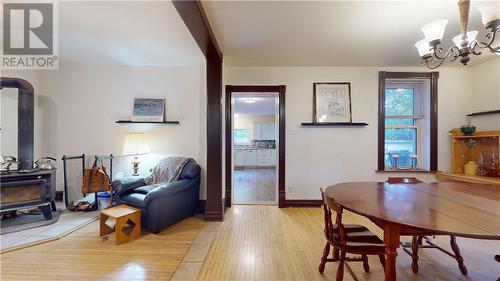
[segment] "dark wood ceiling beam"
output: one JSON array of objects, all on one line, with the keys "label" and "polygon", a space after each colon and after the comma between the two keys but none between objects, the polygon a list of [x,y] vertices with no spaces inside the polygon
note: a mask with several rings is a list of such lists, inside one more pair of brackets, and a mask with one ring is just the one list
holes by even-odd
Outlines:
[{"label": "dark wood ceiling beam", "polygon": [[222,60],[223,57],[212,30],[208,21],[208,19],[200,1],[172,0],[173,4],[197,43],[204,55],[208,59],[218,59]]}]

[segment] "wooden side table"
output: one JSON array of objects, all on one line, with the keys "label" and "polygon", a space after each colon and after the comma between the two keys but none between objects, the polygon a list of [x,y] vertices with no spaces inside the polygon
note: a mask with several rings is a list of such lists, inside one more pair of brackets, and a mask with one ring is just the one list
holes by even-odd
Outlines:
[{"label": "wooden side table", "polygon": [[[100,237],[109,234],[115,231],[116,233],[116,245],[122,244],[128,242],[137,238],[141,235],[141,214],[139,209],[125,205],[117,206],[102,210],[100,213]],[[105,223],[109,218],[114,218],[116,221],[115,226],[116,227],[112,228]]]}]

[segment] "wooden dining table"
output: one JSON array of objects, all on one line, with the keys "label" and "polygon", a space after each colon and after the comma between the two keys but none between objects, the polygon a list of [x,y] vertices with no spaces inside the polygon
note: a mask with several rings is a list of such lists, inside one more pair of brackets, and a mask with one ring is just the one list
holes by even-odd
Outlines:
[{"label": "wooden dining table", "polygon": [[500,240],[500,185],[479,184],[459,182],[416,183],[406,184],[390,184],[382,182],[347,182],[330,186],[326,189],[325,194],[350,211],[366,217],[383,229],[386,256],[385,281],[396,281],[396,257],[401,235],[422,234],[447,235],[480,239]]}]

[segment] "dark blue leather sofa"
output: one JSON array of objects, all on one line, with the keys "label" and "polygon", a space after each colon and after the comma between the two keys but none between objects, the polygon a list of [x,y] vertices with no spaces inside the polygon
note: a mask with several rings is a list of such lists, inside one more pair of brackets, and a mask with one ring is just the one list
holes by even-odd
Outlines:
[{"label": "dark blue leather sofa", "polygon": [[199,165],[194,162],[189,162],[184,167],[181,173],[178,181],[162,184],[146,185],[143,178],[125,178],[113,181],[112,186],[114,193],[116,204],[126,204],[140,209],[142,226],[156,234],[166,227],[195,214],[198,208],[199,200],[200,176],[201,169]]}]

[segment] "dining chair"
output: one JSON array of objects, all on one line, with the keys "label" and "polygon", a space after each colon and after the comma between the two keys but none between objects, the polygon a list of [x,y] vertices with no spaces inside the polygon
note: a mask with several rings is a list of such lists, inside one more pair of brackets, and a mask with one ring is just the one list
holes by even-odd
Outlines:
[{"label": "dining chair", "polygon": [[[427,236],[423,235],[412,235],[412,243],[404,242],[400,243],[404,251],[412,257],[412,263],[411,268],[414,273],[418,273],[418,252],[419,248],[432,248],[437,249],[446,254],[456,259],[458,264],[459,269],[463,275],[467,275],[467,269],[463,262],[463,258],[460,253],[458,245],[456,242],[456,237],[452,235],[450,237],[450,245],[453,252],[452,254],[447,250],[437,245],[431,241]],[[413,177],[389,177],[386,183],[393,184],[403,183],[408,184],[414,184],[421,183],[423,182]],[[422,244],[424,239],[427,244],[426,245]],[[411,247],[411,252],[407,249]]]},{"label": "dining chair", "polygon": [[[320,264],[318,269],[320,273],[323,273],[327,262],[334,262],[339,261],[336,277],[336,281],[343,281],[344,265],[345,261],[358,261],[363,262],[363,267],[365,272],[369,272],[368,255],[378,255],[383,267],[385,268],[385,246],[383,241],[364,226],[356,224],[342,224],[342,218],[343,208],[332,199],[325,195],[322,189],[320,189],[323,201],[324,217],[324,225],[325,223],[324,234],[327,242],[324,248]],[[330,247],[333,247],[333,258],[328,258]],[[335,225],[332,221],[332,209],[336,214]],[[360,257],[346,257],[346,253],[360,255]]]}]

